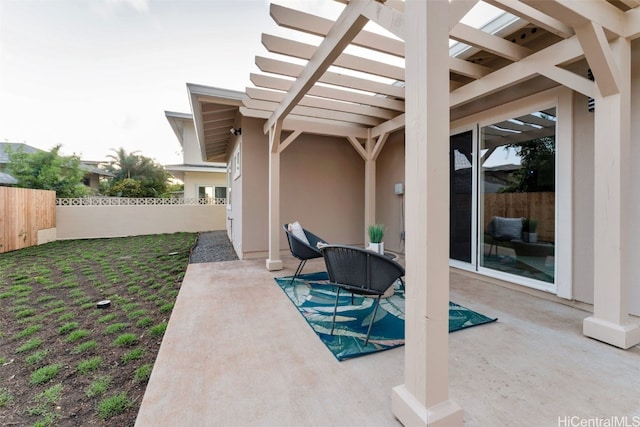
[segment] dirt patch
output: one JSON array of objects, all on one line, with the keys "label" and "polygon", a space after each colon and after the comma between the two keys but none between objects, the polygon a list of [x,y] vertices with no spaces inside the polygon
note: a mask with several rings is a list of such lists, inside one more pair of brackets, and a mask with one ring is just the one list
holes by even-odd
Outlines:
[{"label": "dirt patch", "polygon": [[[166,235],[144,236],[112,239],[61,241],[0,255],[0,425],[113,426],[133,426],[145,390],[150,369],[154,362],[197,237],[190,232]],[[109,308],[97,309],[97,302],[110,299]]]}]

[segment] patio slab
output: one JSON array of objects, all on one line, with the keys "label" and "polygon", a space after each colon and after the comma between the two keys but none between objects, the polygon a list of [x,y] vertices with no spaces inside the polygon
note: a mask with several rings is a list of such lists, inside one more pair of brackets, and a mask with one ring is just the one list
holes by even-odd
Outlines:
[{"label": "patio slab", "polygon": [[[189,265],[140,408],[136,426],[391,426],[400,425],[391,412],[391,388],[403,383],[404,347],[339,363],[320,341],[274,281],[274,277],[292,275],[298,261],[284,257],[285,271],[268,272],[262,259]],[[463,407],[465,426],[557,426],[564,417],[640,417],[640,393],[635,379],[640,378],[640,347],[624,351],[584,337],[581,332],[582,321],[589,313],[569,306],[507,288],[452,269],[451,276],[451,300],[489,316],[499,317],[498,322],[450,334],[450,396]],[[305,272],[325,270],[321,259],[307,262]]]}]

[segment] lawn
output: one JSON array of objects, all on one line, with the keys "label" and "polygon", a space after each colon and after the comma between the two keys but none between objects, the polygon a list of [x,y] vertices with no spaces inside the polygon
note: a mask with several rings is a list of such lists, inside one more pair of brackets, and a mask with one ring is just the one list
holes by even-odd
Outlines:
[{"label": "lawn", "polygon": [[[171,234],[107,239],[60,241],[0,255],[0,425],[41,426],[55,425],[60,426],[133,426],[168,321],[181,285],[197,235],[192,233]],[[98,308],[97,302],[111,300],[108,308]]]}]

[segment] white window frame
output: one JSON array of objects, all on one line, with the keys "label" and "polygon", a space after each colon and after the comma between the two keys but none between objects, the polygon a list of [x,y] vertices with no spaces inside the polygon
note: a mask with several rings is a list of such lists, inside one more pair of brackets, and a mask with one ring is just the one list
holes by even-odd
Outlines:
[{"label": "white window frame", "polygon": [[[455,121],[450,124],[451,136],[475,126],[481,127],[506,119],[541,109],[555,107],[557,116],[556,129],[556,219],[555,234],[556,238],[555,255],[555,284],[550,284],[506,274],[478,266],[477,255],[472,264],[450,263],[456,267],[476,272],[510,282],[553,293],[560,297],[569,299],[573,297],[572,281],[573,257],[573,158],[573,93],[569,88],[559,87],[496,107]],[[478,171],[477,156],[479,136],[476,131],[474,145],[474,165]],[[476,223],[479,213],[476,208],[474,220]],[[477,227],[474,236],[478,246]],[[478,191],[476,183],[474,194]],[[480,249],[476,247],[476,255]]]}]

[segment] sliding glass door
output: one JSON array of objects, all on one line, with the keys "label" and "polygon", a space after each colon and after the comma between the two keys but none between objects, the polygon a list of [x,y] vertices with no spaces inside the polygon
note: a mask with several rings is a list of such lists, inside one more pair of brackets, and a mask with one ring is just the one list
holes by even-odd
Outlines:
[{"label": "sliding glass door", "polygon": [[554,284],[555,272],[555,217],[556,109],[552,108],[542,111],[537,111],[482,127],[480,131],[480,179],[479,198],[481,217],[480,251],[479,262],[480,266],[494,270]]},{"label": "sliding glass door", "polygon": [[556,108],[547,108],[481,126],[475,138],[475,132],[468,131],[452,135],[450,139],[450,257],[453,263],[464,263],[474,270],[526,284],[545,282],[554,285],[556,276],[555,250],[556,190]]}]

